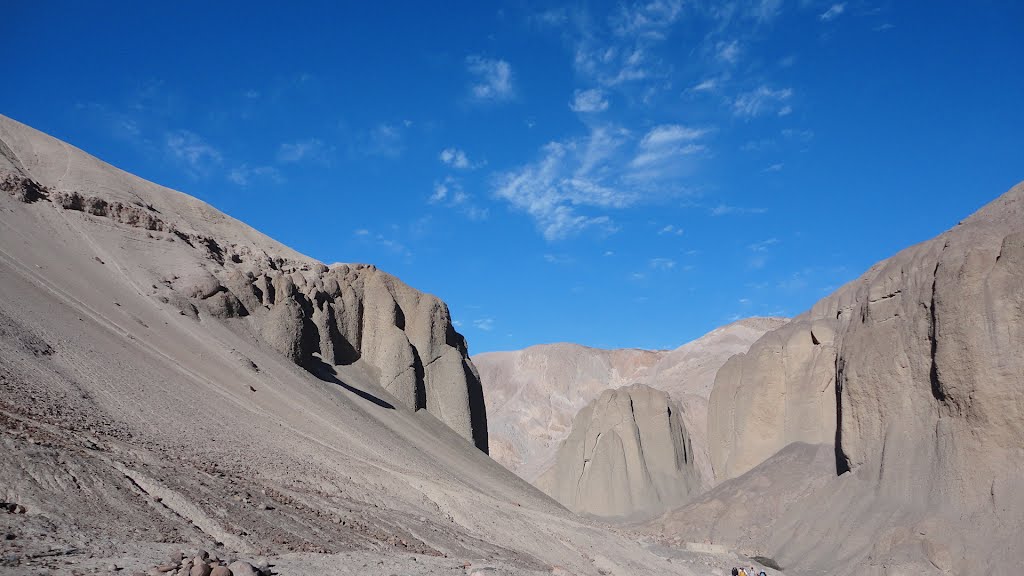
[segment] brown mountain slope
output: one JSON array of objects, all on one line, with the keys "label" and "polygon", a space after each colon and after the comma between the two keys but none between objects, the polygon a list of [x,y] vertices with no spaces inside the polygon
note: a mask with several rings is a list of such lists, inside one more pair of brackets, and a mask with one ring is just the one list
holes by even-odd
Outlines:
[{"label": "brown mountain slope", "polygon": [[24,514],[0,512],[0,532],[13,536],[0,542],[0,574],[108,570],[111,561],[131,571],[153,565],[173,549],[203,546],[222,555],[271,555],[282,574],[451,574],[493,565],[495,574],[549,574],[555,565],[575,574],[694,574],[683,561],[669,564],[616,533],[578,519],[483,454],[473,398],[473,370],[460,337],[452,331],[443,304],[368,266],[322,266],[196,200],[121,172],[74,148],[0,116],[0,339],[0,493]]}]

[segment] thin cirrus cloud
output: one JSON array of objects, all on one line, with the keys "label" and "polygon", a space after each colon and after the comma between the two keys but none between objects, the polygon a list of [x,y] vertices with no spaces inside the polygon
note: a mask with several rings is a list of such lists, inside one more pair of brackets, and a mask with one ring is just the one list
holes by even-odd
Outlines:
[{"label": "thin cirrus cloud", "polygon": [[630,164],[634,169],[643,169],[645,178],[652,176],[651,169],[656,172],[669,167],[668,165],[681,157],[692,155],[705,150],[706,146],[698,141],[708,133],[709,129],[689,127],[677,124],[665,124],[653,128],[645,134],[638,147],[638,153],[632,160]]},{"label": "thin cirrus cloud", "polygon": [[396,124],[386,123],[380,123],[371,129],[368,134],[368,145],[366,149],[366,153],[373,156],[377,156],[393,158],[401,155],[404,150],[404,140],[402,128]]},{"label": "thin cirrus cloud", "polygon": [[456,178],[449,176],[442,181],[435,182],[432,192],[428,199],[428,203],[443,206],[460,211],[464,215],[471,220],[477,221],[486,219],[489,213],[488,209],[478,206],[471,195],[464,190],[461,182]]},{"label": "thin cirrus cloud", "polygon": [[587,137],[551,142],[542,148],[540,160],[496,176],[494,196],[509,203],[513,209],[526,213],[533,219],[543,237],[549,241],[560,240],[595,227],[611,233],[617,229],[608,212],[633,206],[643,197],[656,201],[677,187],[684,159],[706,149],[700,140],[711,130],[666,123],[650,129],[639,140],[630,132],[611,125],[593,127]]},{"label": "thin cirrus cloud", "polygon": [[824,12],[819,16],[820,20],[826,22],[831,21],[842,15],[845,11],[846,4],[845,3],[837,3],[832,5]]},{"label": "thin cirrus cloud", "polygon": [[592,79],[604,87],[613,87],[663,77],[666,71],[660,59],[652,55],[652,51],[668,37],[672,27],[682,14],[683,4],[681,0],[654,0],[630,5],[621,5],[618,11],[609,18],[606,25],[580,14],[561,20],[574,44],[573,64],[578,73]]},{"label": "thin cirrus cloud", "polygon": [[735,116],[751,118],[774,113],[782,117],[792,112],[792,108],[788,103],[794,93],[791,88],[773,89],[763,85],[751,91],[740,94],[733,102],[733,112]]},{"label": "thin cirrus cloud", "polygon": [[719,60],[730,64],[734,64],[739,60],[741,49],[739,42],[735,40],[729,42],[721,41],[716,46],[716,56]]},{"label": "thin cirrus cloud", "polygon": [[188,130],[180,130],[165,134],[165,143],[166,149],[172,158],[183,165],[188,173],[193,177],[206,176],[215,167],[221,164],[223,160],[223,156],[219,150],[205,141],[202,137]]},{"label": "thin cirrus cloud", "polygon": [[764,208],[748,207],[743,207],[725,204],[719,204],[710,209],[710,214],[713,216],[719,216],[745,214],[762,214],[768,211]]},{"label": "thin cirrus cloud", "polygon": [[716,90],[719,84],[717,78],[708,78],[696,84],[689,89],[690,92],[712,92]]},{"label": "thin cirrus cloud", "polygon": [[510,65],[507,61],[499,59],[490,59],[475,55],[466,57],[467,71],[475,78],[469,89],[474,99],[482,101],[502,101],[511,99],[514,95],[512,70]]},{"label": "thin cirrus cloud", "polygon": [[680,0],[655,0],[627,6],[621,6],[619,13],[612,20],[612,31],[616,36],[627,37],[636,37],[657,40],[664,39],[668,30],[680,15],[684,3]]},{"label": "thin cirrus cloud", "polygon": [[314,138],[292,142],[283,143],[278,147],[277,158],[278,162],[283,163],[297,163],[302,161],[321,157],[324,150],[324,144],[321,140]]},{"label": "thin cirrus cloud", "polygon": [[655,270],[664,271],[672,270],[676,267],[676,263],[673,259],[667,258],[659,257],[650,259],[648,263],[650,268]]},{"label": "thin cirrus cloud", "polygon": [[279,170],[272,166],[249,166],[246,162],[233,168],[228,172],[227,179],[231,182],[239,186],[245,187],[255,180],[265,179],[278,183],[283,182],[284,179]]},{"label": "thin cirrus cloud", "polygon": [[609,107],[609,103],[605,96],[604,92],[600,89],[575,90],[573,100],[569,106],[572,111],[582,113],[590,113],[606,111]]}]

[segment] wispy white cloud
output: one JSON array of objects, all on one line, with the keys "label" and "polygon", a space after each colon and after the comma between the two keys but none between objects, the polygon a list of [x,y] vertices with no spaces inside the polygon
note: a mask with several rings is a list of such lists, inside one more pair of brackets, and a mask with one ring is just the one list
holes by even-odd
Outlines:
[{"label": "wispy white cloud", "polygon": [[810,130],[804,130],[788,129],[789,128],[781,130],[781,135],[788,140],[804,143],[811,141],[814,136],[814,132]]},{"label": "wispy white cloud", "polygon": [[774,237],[763,240],[748,245],[748,249],[753,252],[763,252],[767,251],[770,247],[779,243],[778,239]]},{"label": "wispy white cloud", "polygon": [[842,15],[845,12],[846,2],[840,3],[832,4],[826,11],[819,15],[820,20],[827,22],[835,19]]},{"label": "wispy white cloud", "polygon": [[478,329],[484,331],[492,331],[495,326],[495,320],[491,317],[483,317],[477,319],[473,321],[473,325]]},{"label": "wispy white cloud", "polygon": [[452,147],[452,148],[443,149],[439,155],[439,160],[443,163],[449,166],[460,169],[465,169],[470,168],[471,164],[465,152],[460,149]]},{"label": "wispy white cloud", "polygon": [[241,186],[248,186],[251,181],[255,179],[267,179],[273,182],[280,183],[284,180],[279,170],[272,166],[251,166],[245,163],[232,169],[228,172],[227,179],[234,184]]},{"label": "wispy white cloud", "polygon": [[741,46],[737,40],[727,41],[719,41],[716,46],[716,56],[719,60],[730,64],[734,64],[738,61],[741,51]]},{"label": "wispy white cloud", "polygon": [[281,163],[295,163],[310,159],[322,159],[322,155],[324,151],[324,144],[320,139],[313,138],[293,142],[283,143],[279,146],[277,154],[277,160]]},{"label": "wispy white cloud", "polygon": [[612,223],[607,215],[588,216],[579,213],[580,207],[602,208],[626,206],[635,200],[631,194],[605,186],[590,179],[586,170],[581,170],[585,165],[577,142],[571,141],[567,143],[551,142],[542,149],[543,156],[539,161],[500,175],[497,180],[495,195],[528,214],[535,220],[543,236],[550,241],[561,239],[593,226],[602,226],[607,229]]},{"label": "wispy white cloud", "polygon": [[550,241],[568,237],[594,225],[608,231],[615,228],[607,211],[632,206],[642,198],[652,202],[686,192],[682,180],[696,164],[685,160],[706,149],[700,139],[711,131],[707,128],[696,128],[675,124],[664,124],[652,128],[640,138],[630,132],[612,125],[592,126],[587,137],[549,143],[542,148],[540,160],[497,176],[494,187],[495,196],[510,203],[513,208],[526,212],[534,219],[544,237]]},{"label": "wispy white cloud", "polygon": [[784,163],[774,163],[765,168],[763,172],[781,172],[784,167]]},{"label": "wispy white cloud", "polygon": [[738,214],[761,214],[767,212],[767,210],[763,208],[758,208],[742,207],[725,204],[718,204],[709,211],[712,216],[720,216]]},{"label": "wispy white cloud", "polygon": [[689,92],[710,92],[714,91],[718,88],[719,82],[717,78],[708,78],[691,87]]},{"label": "wispy white cloud", "polygon": [[514,94],[512,69],[508,62],[500,59],[490,59],[475,55],[466,57],[466,66],[470,74],[474,76],[474,81],[470,87],[471,94],[476,100],[499,101],[511,99]]},{"label": "wispy white cloud", "polygon": [[454,177],[448,176],[443,181],[435,182],[432,193],[428,199],[428,203],[444,206],[458,210],[471,220],[485,220],[489,214],[488,209],[478,205],[470,194],[465,191],[460,181]]},{"label": "wispy white cloud", "polygon": [[655,270],[664,271],[673,270],[676,266],[676,262],[669,258],[658,257],[650,259],[648,263],[649,267]]},{"label": "wispy white cloud", "polygon": [[684,231],[683,229],[674,225],[670,224],[665,226],[658,231],[658,235],[672,235],[679,236],[683,235]]},{"label": "wispy white cloud", "polygon": [[681,13],[683,2],[679,0],[648,0],[640,2],[622,6],[619,12],[612,20],[614,33],[619,36],[632,37],[639,37],[662,40]]},{"label": "wispy white cloud", "polygon": [[770,113],[785,115],[793,111],[786,103],[793,96],[791,88],[773,89],[763,85],[754,90],[741,94],[733,101],[733,114],[739,117],[755,117]]},{"label": "wispy white cloud", "polygon": [[556,254],[549,253],[542,255],[545,261],[551,264],[565,265],[575,262],[574,258],[566,254]]},{"label": "wispy white cloud", "polygon": [[187,130],[180,130],[165,134],[165,146],[170,155],[177,161],[183,164],[191,176],[198,177],[207,175],[213,167],[220,165],[223,159],[221,152],[198,135]]},{"label": "wispy white cloud", "polygon": [[767,22],[773,20],[780,14],[782,6],[782,0],[760,0],[752,5],[750,10],[753,18],[762,22]]},{"label": "wispy white cloud", "polygon": [[694,154],[705,150],[707,146],[695,142],[708,133],[708,129],[700,128],[694,128],[676,124],[665,124],[653,128],[645,134],[638,147],[638,152],[631,162],[631,167],[645,170],[658,166],[662,166],[680,157]]},{"label": "wispy white cloud", "polygon": [[599,88],[584,90],[576,90],[574,93],[574,100],[569,104],[571,110],[582,113],[591,113],[604,111],[608,109],[609,103],[605,96],[604,92]]},{"label": "wispy white cloud", "polygon": [[368,137],[368,145],[366,149],[366,153],[376,156],[391,157],[397,157],[401,155],[404,150],[404,141],[402,128],[395,124],[389,123],[380,123],[370,130]]},{"label": "wispy white cloud", "polygon": [[353,234],[361,243],[372,245],[402,256],[406,258],[411,258],[414,254],[403,242],[398,239],[400,230],[398,226],[393,225],[387,235],[364,228],[356,229]]}]

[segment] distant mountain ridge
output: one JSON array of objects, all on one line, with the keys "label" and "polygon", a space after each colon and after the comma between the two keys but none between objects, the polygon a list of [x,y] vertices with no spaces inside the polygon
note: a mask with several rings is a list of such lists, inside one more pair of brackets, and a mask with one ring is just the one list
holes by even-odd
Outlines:
[{"label": "distant mountain ridge", "polygon": [[492,457],[527,480],[533,481],[552,464],[559,443],[569,435],[573,419],[580,410],[607,390],[641,382],[668,392],[682,406],[685,426],[693,437],[695,465],[705,479],[712,476],[704,440],[706,402],[717,370],[732,354],[743,352],[764,333],[786,323],[787,319],[754,317],[737,321],[712,331],[698,339],[672,350],[651,351],[638,349],[605,350],[566,343],[533,346],[519,351],[484,353],[473,356],[474,363],[480,372],[487,408]]}]

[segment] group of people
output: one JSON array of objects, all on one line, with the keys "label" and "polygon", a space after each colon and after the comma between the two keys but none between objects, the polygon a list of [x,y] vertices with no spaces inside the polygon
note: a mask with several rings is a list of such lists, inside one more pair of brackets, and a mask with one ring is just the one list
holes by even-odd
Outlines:
[{"label": "group of people", "polygon": [[764,570],[757,572],[755,568],[751,567],[747,569],[741,567],[739,568],[733,567],[731,572],[731,576],[768,576]]}]

